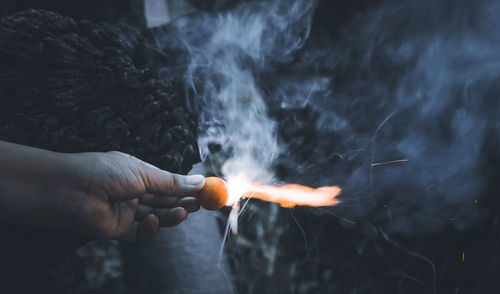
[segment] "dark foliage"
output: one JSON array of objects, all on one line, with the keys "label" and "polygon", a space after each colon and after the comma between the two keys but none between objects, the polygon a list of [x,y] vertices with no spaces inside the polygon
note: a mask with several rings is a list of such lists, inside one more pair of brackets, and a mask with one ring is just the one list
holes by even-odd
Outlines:
[{"label": "dark foliage", "polygon": [[[192,116],[185,111],[181,97],[173,95],[174,82],[158,79],[155,67],[168,59],[149,46],[138,31],[126,25],[97,24],[89,21],[76,21],[51,12],[39,10],[30,10],[1,19],[0,25],[0,82],[1,98],[0,139],[65,152],[121,150],[175,172],[187,172],[193,162],[197,161],[195,129],[196,123]],[[156,55],[155,66],[148,63],[146,57]]]},{"label": "dark foliage", "polygon": [[130,23],[137,25],[144,25],[142,16],[143,8],[143,2],[140,0],[109,0],[105,1],[95,0],[77,0],[73,1],[57,0],[3,0],[0,9],[0,17],[5,16],[28,9],[43,9],[59,13],[59,14],[79,20],[89,20],[93,21],[115,23],[119,21]]},{"label": "dark foliage", "polygon": [[[168,65],[168,58],[151,47],[137,30],[125,24],[115,25],[74,20],[46,10],[27,10],[0,19],[0,139],[61,152],[82,152],[119,150],[133,155],[172,172],[186,173],[195,162],[199,161],[196,142],[196,120],[185,108],[182,96],[175,95],[176,81],[158,77],[156,67]],[[2,233],[6,236],[1,243],[3,281],[14,283],[17,289],[25,287],[42,291],[47,287],[53,290],[66,289],[68,282],[73,289],[82,278],[82,261],[77,259],[71,262],[74,266],[63,278],[54,282],[54,271],[75,246],[84,243],[84,238],[50,230],[2,225]]]}]

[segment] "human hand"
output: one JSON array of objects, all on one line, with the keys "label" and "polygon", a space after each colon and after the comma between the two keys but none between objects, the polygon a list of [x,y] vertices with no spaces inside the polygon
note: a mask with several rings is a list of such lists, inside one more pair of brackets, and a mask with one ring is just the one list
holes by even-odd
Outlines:
[{"label": "human hand", "polygon": [[201,190],[204,185],[204,177],[199,175],[184,176],[161,170],[130,155],[119,152],[108,152],[106,153],[90,153],[72,154],[75,173],[71,176],[72,180],[80,183],[80,193],[74,193],[64,201],[65,205],[70,211],[69,215],[68,228],[88,236],[101,239],[113,239],[129,241],[134,241],[152,238],[158,231],[160,227],[165,227],[177,225],[186,218],[189,212],[193,212],[199,209],[199,204],[195,196],[197,191]]}]

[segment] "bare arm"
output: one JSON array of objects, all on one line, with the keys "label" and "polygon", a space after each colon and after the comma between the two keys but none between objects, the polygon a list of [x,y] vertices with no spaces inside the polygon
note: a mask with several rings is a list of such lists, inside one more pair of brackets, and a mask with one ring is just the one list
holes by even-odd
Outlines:
[{"label": "bare arm", "polygon": [[0,221],[5,222],[60,227],[79,232],[91,237],[107,239],[134,240],[152,237],[163,226],[176,225],[188,216],[188,212],[196,211],[200,206],[194,196],[203,186],[204,178],[200,176],[182,176],[163,171],[136,158],[119,152],[64,154],[0,141]]}]

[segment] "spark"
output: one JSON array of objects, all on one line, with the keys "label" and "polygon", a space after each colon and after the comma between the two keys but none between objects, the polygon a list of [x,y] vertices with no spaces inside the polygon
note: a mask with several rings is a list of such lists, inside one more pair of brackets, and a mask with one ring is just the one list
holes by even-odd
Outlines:
[{"label": "spark", "polygon": [[335,214],[330,211],[327,210],[320,207],[318,207],[318,209],[323,211],[336,217],[344,221],[352,224],[356,224],[356,222],[355,221],[344,218]]},{"label": "spark", "polygon": [[458,219],[458,216],[448,216],[443,213],[440,211],[434,206],[433,205],[433,210],[438,214],[443,217],[451,221],[456,221],[454,220]]},{"label": "spark", "polygon": [[405,252],[414,257],[422,260],[426,262],[431,266],[432,270],[432,290],[433,288],[432,294],[436,294],[436,267],[434,263],[431,259],[426,257],[415,251],[413,251],[404,247],[390,238],[381,228],[378,228],[378,230],[386,241]]},{"label": "spark", "polygon": [[396,163],[406,162],[409,160],[407,159],[397,159],[399,160],[395,160],[383,162],[372,163],[371,166],[373,167],[381,165]]}]

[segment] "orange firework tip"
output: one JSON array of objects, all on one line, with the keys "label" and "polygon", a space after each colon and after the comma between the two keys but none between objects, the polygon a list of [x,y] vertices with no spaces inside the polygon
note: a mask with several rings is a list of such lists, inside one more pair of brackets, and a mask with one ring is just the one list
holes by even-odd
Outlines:
[{"label": "orange firework tip", "polygon": [[217,210],[223,207],[226,203],[228,199],[228,193],[225,182],[221,178],[215,177],[207,177],[205,180],[205,185],[202,190],[198,194],[198,199],[202,207],[208,210]]}]

